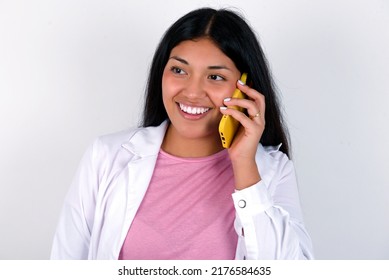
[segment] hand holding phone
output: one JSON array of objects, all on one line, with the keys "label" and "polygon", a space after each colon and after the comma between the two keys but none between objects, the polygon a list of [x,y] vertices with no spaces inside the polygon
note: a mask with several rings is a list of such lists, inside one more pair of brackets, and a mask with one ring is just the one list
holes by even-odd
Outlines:
[{"label": "hand holding phone", "polygon": [[[219,132],[222,143],[223,148],[229,148],[238,129],[240,124],[238,121],[231,116],[227,115],[223,115],[223,116],[219,124]],[[234,94],[233,92],[232,98],[247,98],[245,94],[240,91],[239,89],[235,89]],[[246,83],[247,81],[247,73],[243,73],[240,79],[242,82]],[[228,108],[232,108],[241,111],[242,113],[244,109],[240,107],[236,106],[232,106]]]}]

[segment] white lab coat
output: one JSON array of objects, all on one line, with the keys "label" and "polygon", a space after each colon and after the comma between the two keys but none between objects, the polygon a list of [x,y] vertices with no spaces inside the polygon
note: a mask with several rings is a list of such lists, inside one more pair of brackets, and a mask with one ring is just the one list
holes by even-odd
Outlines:
[{"label": "white lab coat", "polygon": [[[118,259],[121,248],[131,224],[147,190],[167,126],[167,121],[157,127],[137,128],[101,137],[95,140],[86,152],[81,162],[64,204],[54,239],[51,256],[52,259]],[[300,206],[293,164],[285,155],[276,148],[259,145],[256,158],[262,180],[258,183],[250,187],[232,194],[233,201],[236,211],[235,227],[238,237],[236,259],[309,259],[313,257],[310,238],[304,227]]]}]

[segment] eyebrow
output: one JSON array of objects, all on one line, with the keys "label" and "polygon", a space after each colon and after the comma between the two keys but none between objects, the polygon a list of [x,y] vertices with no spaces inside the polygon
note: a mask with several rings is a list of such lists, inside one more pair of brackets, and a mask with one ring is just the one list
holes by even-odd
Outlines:
[{"label": "eyebrow", "polygon": [[[231,71],[231,69],[224,65],[214,65],[212,66],[208,66],[207,68],[212,70],[216,70],[223,69]],[[173,56],[168,59],[174,59],[186,65],[189,65],[189,62],[182,58],[177,56]]]}]

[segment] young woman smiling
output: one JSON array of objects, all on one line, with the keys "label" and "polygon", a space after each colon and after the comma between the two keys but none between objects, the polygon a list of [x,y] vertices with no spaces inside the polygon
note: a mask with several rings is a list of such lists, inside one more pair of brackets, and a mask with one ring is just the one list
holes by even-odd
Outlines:
[{"label": "young woman smiling", "polygon": [[[310,239],[304,227],[293,164],[289,158],[289,145],[286,130],[283,125],[279,105],[265,58],[253,31],[241,16],[231,10],[203,8],[191,12],[179,19],[167,30],[155,52],[149,75],[143,119],[141,127],[97,138],[85,154],[65,202],[52,249],[52,258],[81,259],[308,259],[313,257]],[[241,124],[230,148],[223,149],[217,128],[223,114],[230,115]],[[230,96],[237,87],[247,95],[248,99],[235,99]],[[249,73],[250,87],[238,80],[243,72]],[[232,109],[233,105],[245,108],[245,113]]]}]

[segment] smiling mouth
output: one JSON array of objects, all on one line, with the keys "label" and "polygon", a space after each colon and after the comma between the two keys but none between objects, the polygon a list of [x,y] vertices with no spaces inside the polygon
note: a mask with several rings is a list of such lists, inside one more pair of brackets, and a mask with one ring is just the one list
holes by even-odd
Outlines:
[{"label": "smiling mouth", "polygon": [[180,110],[188,114],[196,115],[200,115],[205,113],[209,111],[212,108],[204,107],[195,107],[189,106],[179,103]]}]

